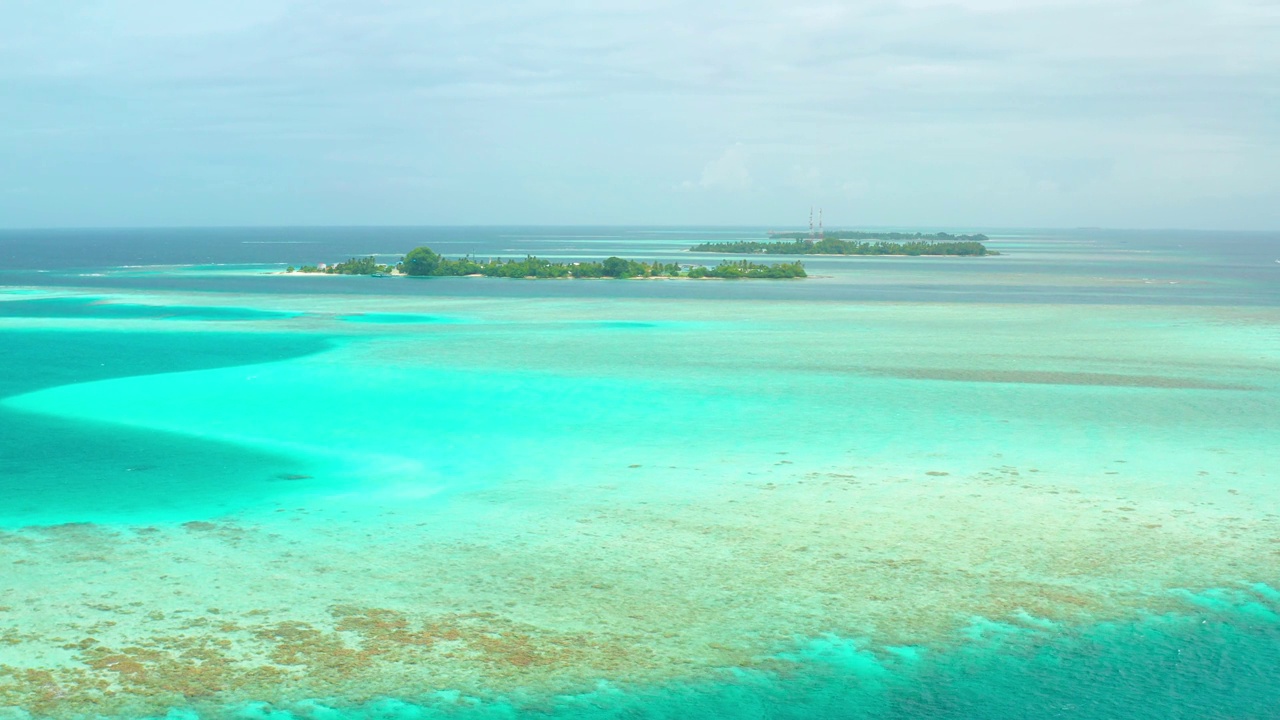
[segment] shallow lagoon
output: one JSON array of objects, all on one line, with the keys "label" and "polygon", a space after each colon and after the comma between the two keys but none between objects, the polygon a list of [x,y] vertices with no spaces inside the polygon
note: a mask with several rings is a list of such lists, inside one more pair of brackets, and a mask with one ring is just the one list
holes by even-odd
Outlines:
[{"label": "shallow lagoon", "polygon": [[[67,314],[0,318],[9,378],[0,407],[7,427],[45,442],[1,444],[10,504],[0,514],[0,561],[9,568],[0,618],[0,702],[34,715],[162,716],[174,708],[208,717],[560,716],[571,717],[1265,717],[1277,704],[1280,521],[1273,449],[1280,420],[1280,312],[1266,303],[1203,303],[1206,292],[1250,294],[1251,280],[1199,277],[1209,289],[1149,303],[870,302],[821,298],[822,286],[882,285],[894,293],[994,292],[981,265],[966,272],[888,263],[799,284],[430,282],[260,278],[229,277],[221,292],[175,292],[163,278],[112,290],[115,302],[153,306],[250,308],[248,317]],[[1106,293],[1149,297],[1150,288],[1057,275],[1044,282],[1050,295],[1106,284]],[[1200,265],[1163,253],[1148,268],[1195,279]],[[351,316],[455,318],[466,322],[349,322]]]}]

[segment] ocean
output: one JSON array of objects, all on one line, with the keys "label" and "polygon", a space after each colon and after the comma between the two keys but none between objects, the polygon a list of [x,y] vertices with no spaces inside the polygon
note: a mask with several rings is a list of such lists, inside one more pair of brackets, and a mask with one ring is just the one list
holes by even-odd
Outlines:
[{"label": "ocean", "polygon": [[423,243],[447,255],[718,262],[684,252],[698,241],[763,238],[765,228],[433,227],[0,231],[0,718],[945,718],[1280,718],[1280,249],[1279,233],[948,228],[988,233],[997,257],[806,257],[806,280],[533,280],[284,276],[284,267],[372,254],[387,262]]}]

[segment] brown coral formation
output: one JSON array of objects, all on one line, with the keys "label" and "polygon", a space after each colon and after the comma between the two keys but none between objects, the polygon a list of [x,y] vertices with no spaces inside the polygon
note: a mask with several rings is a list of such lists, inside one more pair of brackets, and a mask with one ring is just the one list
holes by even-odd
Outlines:
[{"label": "brown coral formation", "polygon": [[[766,478],[715,488],[684,487],[618,501],[618,485],[555,490],[510,486],[454,500],[451,533],[410,513],[336,523],[332,517],[284,534],[274,525],[231,520],[127,531],[88,526],[12,532],[0,539],[0,558],[30,590],[10,593],[0,614],[0,706],[19,706],[41,717],[157,713],[171,707],[217,708],[251,699],[286,705],[308,698],[338,698],[353,704],[388,696],[411,699],[445,689],[475,696],[521,692],[533,697],[587,690],[600,678],[639,684],[695,679],[729,666],[774,667],[768,657],[801,637],[833,632],[884,644],[943,643],[976,614],[1017,624],[1034,618],[1073,623],[1178,605],[1169,588],[1203,587],[1237,579],[1270,579],[1280,555],[1280,519],[1239,490],[1192,504],[1091,492],[1053,483],[1049,473],[1003,464],[925,484],[864,468],[812,468],[800,463]],[[103,574],[111,567],[146,579],[133,587]],[[505,513],[523,513],[520,524],[505,520]]]},{"label": "brown coral formation", "polygon": [[[249,698],[286,703],[312,697],[339,694],[348,702],[361,702],[389,692],[411,697],[442,689],[459,689],[462,678],[471,677],[469,691],[482,692],[536,682],[540,678],[526,675],[534,669],[545,679],[572,662],[605,667],[613,665],[608,656],[626,651],[593,637],[548,634],[484,612],[416,620],[386,608],[333,607],[330,626],[321,628],[297,620],[258,625],[224,625],[217,633],[145,638],[145,642],[125,647],[110,647],[90,637],[64,647],[73,652],[74,662],[62,668],[30,669],[0,664],[0,706],[21,707],[38,716],[71,717],[85,713],[158,712],[170,707],[214,707]],[[432,686],[433,674],[451,680],[447,686]]]}]

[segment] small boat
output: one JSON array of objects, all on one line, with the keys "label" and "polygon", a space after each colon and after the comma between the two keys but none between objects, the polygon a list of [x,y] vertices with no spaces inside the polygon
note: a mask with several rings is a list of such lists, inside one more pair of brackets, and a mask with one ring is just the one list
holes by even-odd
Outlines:
[{"label": "small boat", "polygon": [[387,275],[383,273],[377,272],[371,274],[371,277],[378,278],[388,277],[387,276]]}]

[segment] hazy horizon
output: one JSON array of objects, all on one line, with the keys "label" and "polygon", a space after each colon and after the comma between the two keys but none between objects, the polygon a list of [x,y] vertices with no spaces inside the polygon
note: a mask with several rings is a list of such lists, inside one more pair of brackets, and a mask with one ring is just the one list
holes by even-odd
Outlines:
[{"label": "hazy horizon", "polygon": [[[243,224],[199,225],[132,225],[0,226],[0,232],[167,230],[308,229],[394,229],[417,228],[429,229],[566,228],[618,229],[637,228],[664,229],[709,229],[780,230],[795,231],[807,229],[806,221],[795,223],[722,224],[710,223],[497,223],[493,224],[433,223],[378,224],[374,223],[346,224]],[[1161,232],[1184,233],[1211,232],[1242,234],[1271,234],[1280,232],[1280,228],[1151,227],[1073,226],[1018,226],[894,224],[828,224],[826,230],[852,230],[856,229],[923,232],[982,232],[991,233],[1020,232]]]},{"label": "hazy horizon", "polygon": [[461,3],[238,1],[174,6],[152,2],[21,4],[0,10],[8,35],[0,45],[0,163],[0,228],[80,227],[586,225],[804,226],[810,205],[824,207],[831,227],[1280,229],[1280,43],[1280,5],[1260,0],[1188,2],[1053,0],[1032,5],[1005,0],[903,0],[863,5],[765,0],[697,6],[620,0],[576,8],[541,0],[514,6]]}]

